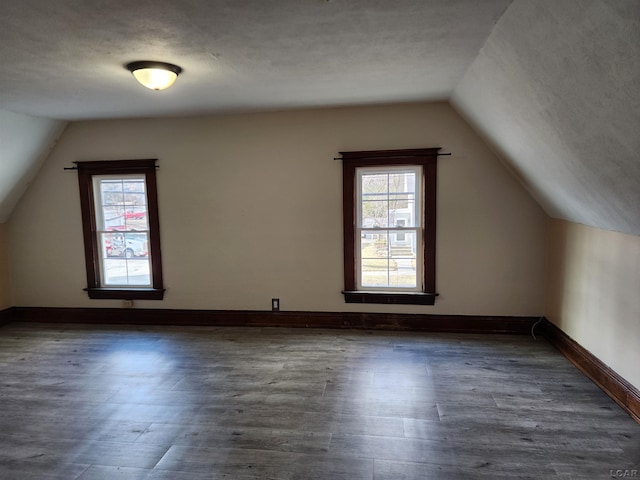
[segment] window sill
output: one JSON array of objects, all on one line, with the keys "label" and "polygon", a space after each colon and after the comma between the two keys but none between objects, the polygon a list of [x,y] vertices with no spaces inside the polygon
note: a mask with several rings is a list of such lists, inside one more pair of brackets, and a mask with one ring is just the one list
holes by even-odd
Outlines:
[{"label": "window sill", "polygon": [[343,291],[346,303],[391,304],[424,305],[434,305],[437,294],[417,292],[386,292],[356,291]]},{"label": "window sill", "polygon": [[162,300],[164,295],[165,289],[144,288],[86,288],[83,290],[87,291],[89,298],[94,299],[111,299],[134,300]]}]

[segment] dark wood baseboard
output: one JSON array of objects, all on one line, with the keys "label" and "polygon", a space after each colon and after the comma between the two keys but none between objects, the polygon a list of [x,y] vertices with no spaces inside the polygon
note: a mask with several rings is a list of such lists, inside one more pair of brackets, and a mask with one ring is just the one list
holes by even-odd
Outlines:
[{"label": "dark wood baseboard", "polygon": [[13,309],[11,308],[7,308],[9,309],[0,310],[0,326],[3,325],[7,324],[13,320]]},{"label": "dark wood baseboard", "polygon": [[132,309],[120,308],[64,308],[12,307],[8,313],[12,321],[24,322],[63,323],[98,323],[117,324],[199,326],[237,326],[368,329],[443,332],[528,334],[538,318],[534,317],[473,316],[382,313],[257,311],[213,310]]},{"label": "dark wood baseboard", "polygon": [[579,369],[595,383],[633,418],[636,422],[640,423],[640,391],[615,372],[550,321],[545,318],[539,327],[545,338]]}]

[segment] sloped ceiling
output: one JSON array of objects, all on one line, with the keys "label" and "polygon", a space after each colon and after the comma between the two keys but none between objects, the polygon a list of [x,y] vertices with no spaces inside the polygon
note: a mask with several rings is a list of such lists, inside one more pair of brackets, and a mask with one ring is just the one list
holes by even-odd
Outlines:
[{"label": "sloped ceiling", "polygon": [[[107,0],[100,2],[69,0],[23,0],[4,3],[0,26],[0,223],[5,220],[67,120],[202,114],[322,106],[448,99],[503,157],[506,163],[551,216],[640,236],[640,1],[636,0],[382,0],[179,0]],[[128,61],[146,59],[174,62],[185,68],[176,85],[166,92],[150,92],[136,84],[123,66]]]},{"label": "sloped ceiling", "polygon": [[454,91],[451,102],[501,153],[509,167],[518,175],[533,195],[551,216],[605,229],[640,235],[640,1],[634,0],[592,1],[518,0],[511,5],[496,26],[478,56]]},{"label": "sloped ceiling", "polygon": [[24,192],[37,173],[38,169],[45,159],[58,137],[62,134],[67,122],[33,117],[0,110],[0,223],[5,223]]}]

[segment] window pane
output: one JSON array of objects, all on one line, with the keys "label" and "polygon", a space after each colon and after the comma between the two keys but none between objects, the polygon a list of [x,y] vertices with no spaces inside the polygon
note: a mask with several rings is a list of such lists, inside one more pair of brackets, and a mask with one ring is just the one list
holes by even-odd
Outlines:
[{"label": "window pane", "polygon": [[148,256],[148,233],[124,233],[124,240],[125,244],[124,249],[124,256],[127,258],[140,257],[144,257]]},{"label": "window pane", "polygon": [[102,210],[102,220],[97,227],[103,230],[113,230],[111,231],[125,230],[124,219],[124,208],[121,206],[115,206],[103,206]]},{"label": "window pane", "polygon": [[124,251],[124,237],[122,233],[102,233],[101,236],[102,258],[117,257],[122,256]]},{"label": "window pane", "polygon": [[395,269],[390,272],[390,285],[396,288],[414,288],[418,286],[417,283],[418,273],[417,269],[416,240],[416,233],[414,231],[399,233],[393,231],[390,235],[390,256],[393,262]]},{"label": "window pane", "polygon": [[103,257],[102,261],[103,271],[103,279],[105,286],[140,286],[151,285],[150,270],[150,264],[148,252],[148,234],[144,233],[101,233]]},{"label": "window pane", "polygon": [[108,287],[119,286],[146,286],[151,284],[149,262],[148,258],[118,259],[108,258],[103,261],[104,284]]},{"label": "window pane", "polygon": [[361,266],[361,287],[370,287],[413,288],[418,287],[418,280],[416,246],[417,236],[415,231],[400,232],[394,231],[377,232],[373,233],[365,231],[362,235],[360,252]]},{"label": "window pane", "polygon": [[383,201],[377,200],[371,200],[367,199],[363,201],[361,211],[362,213],[361,224],[363,228],[383,228],[389,226],[388,213],[389,215],[387,196]]},{"label": "window pane", "polygon": [[144,230],[148,230],[148,220],[146,206],[139,207],[137,206],[133,207],[127,206],[124,211],[124,220],[125,230],[131,231],[132,230],[137,231]]},{"label": "window pane", "polygon": [[108,258],[103,260],[103,274],[105,286],[110,286],[126,284],[127,280],[127,275],[126,260]]},{"label": "window pane", "polygon": [[362,194],[365,195],[385,193],[385,195],[388,191],[388,173],[364,173],[362,176]]},{"label": "window pane", "polygon": [[362,286],[376,287],[387,286],[389,281],[388,276],[390,267],[389,248],[388,242],[389,236],[387,232],[364,233],[366,237],[361,239],[361,268]]},{"label": "window pane", "polygon": [[400,260],[395,260],[398,265],[398,269],[390,272],[390,277],[389,286],[396,288],[416,288],[417,273],[415,267],[415,259],[410,261],[413,263],[413,267],[409,268],[400,268]]},{"label": "window pane", "polygon": [[389,193],[400,193],[404,194],[409,193],[415,193],[415,172],[400,172],[398,173],[393,173],[389,174]]},{"label": "window pane", "polygon": [[134,256],[148,256],[148,234],[145,232],[130,233],[126,232],[107,232],[100,234],[102,238],[103,250],[108,256],[124,256],[125,249],[129,251],[129,257]]},{"label": "window pane", "polygon": [[124,202],[124,195],[123,188],[121,180],[113,180],[101,179],[100,182],[100,187],[102,203],[104,206],[111,205],[122,205]]},{"label": "window pane", "polygon": [[99,177],[99,189],[102,206],[98,213],[103,216],[98,222],[99,229],[116,231],[148,230],[146,190],[144,176],[119,178]]},{"label": "window pane", "polygon": [[361,179],[361,194],[360,213],[361,211],[360,225],[364,228],[379,228],[388,226],[388,175],[385,173],[363,173]]},{"label": "window pane", "polygon": [[103,195],[108,195],[109,192],[116,193],[123,193],[123,186],[122,179],[114,177],[112,178],[102,178],[100,182],[101,184],[101,190],[103,193]]},{"label": "window pane", "polygon": [[400,219],[404,221],[404,226],[411,227],[415,226],[420,220],[416,218],[415,211],[416,189],[416,173],[412,171],[408,172],[404,172],[391,174],[389,176],[390,193],[389,200],[390,220],[393,225],[398,225]]},{"label": "window pane", "polygon": [[135,193],[144,194],[145,192],[145,187],[144,178],[129,178],[123,180],[123,189],[127,194],[128,196]]},{"label": "window pane", "polygon": [[385,258],[389,256],[388,249],[388,234],[386,230],[380,231],[368,231],[364,230],[361,236],[361,258],[379,258],[383,257]]},{"label": "window pane", "polygon": [[416,233],[414,229],[409,231],[391,231],[389,237],[389,247],[390,257],[397,259],[404,258],[416,258],[417,247],[416,240]]},{"label": "window pane", "polygon": [[388,259],[378,259],[372,260],[362,259],[361,263],[362,273],[361,271],[362,279],[362,287],[381,287],[388,286],[389,281],[388,278]]},{"label": "window pane", "polygon": [[419,168],[408,169],[400,168],[383,173],[377,172],[361,172],[359,189],[360,193],[359,216],[359,227],[364,228],[380,228],[397,226],[399,220],[404,220],[404,226],[411,227],[420,226],[419,210],[416,205],[418,185],[417,183]]}]

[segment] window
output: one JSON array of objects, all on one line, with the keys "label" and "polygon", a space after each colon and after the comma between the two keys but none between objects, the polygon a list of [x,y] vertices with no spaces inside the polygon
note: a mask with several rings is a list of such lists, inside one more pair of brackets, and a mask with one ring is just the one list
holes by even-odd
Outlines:
[{"label": "window", "polygon": [[90,298],[103,299],[162,299],[164,294],[162,278],[155,168],[155,160],[121,160],[113,161],[76,162],[78,168],[87,276],[87,291]]},{"label": "window", "polygon": [[351,152],[341,152],[343,163],[343,172],[345,301],[351,303],[435,304],[435,285],[436,169],[439,148],[422,149]]},{"label": "window", "polygon": [[[422,264],[421,202],[416,200],[421,198],[422,166],[400,166],[398,167],[364,167],[356,168],[356,242],[355,251],[357,275],[357,290],[369,289],[373,290],[422,291]],[[411,238],[410,245],[405,244],[407,236]]]}]

